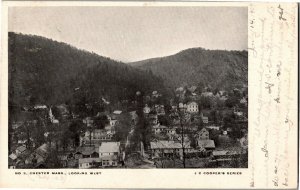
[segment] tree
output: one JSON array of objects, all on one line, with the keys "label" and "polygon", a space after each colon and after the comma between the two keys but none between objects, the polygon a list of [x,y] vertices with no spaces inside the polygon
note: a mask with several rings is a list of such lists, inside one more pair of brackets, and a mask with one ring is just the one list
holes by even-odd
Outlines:
[{"label": "tree", "polygon": [[212,106],[212,101],[210,97],[205,96],[201,96],[200,101],[203,108],[210,109]]},{"label": "tree", "polygon": [[68,129],[70,133],[70,137],[73,141],[74,146],[79,146],[80,136],[82,134],[84,130],[84,126],[82,120],[75,120],[71,121],[71,122],[68,128]]},{"label": "tree", "polygon": [[225,105],[229,108],[231,108],[235,106],[239,103],[239,101],[238,97],[234,96],[229,96],[227,100],[225,101]]},{"label": "tree", "polygon": [[108,123],[109,125],[109,121],[106,115],[102,114],[100,116],[94,117],[94,123],[96,128],[99,129],[104,129],[104,128]]},{"label": "tree", "polygon": [[197,87],[195,91],[196,93],[200,95],[202,93],[205,86],[203,82],[201,80],[197,85]]},{"label": "tree", "polygon": [[50,150],[44,164],[45,164],[47,168],[61,168],[62,166],[58,157],[58,152],[53,150]]}]

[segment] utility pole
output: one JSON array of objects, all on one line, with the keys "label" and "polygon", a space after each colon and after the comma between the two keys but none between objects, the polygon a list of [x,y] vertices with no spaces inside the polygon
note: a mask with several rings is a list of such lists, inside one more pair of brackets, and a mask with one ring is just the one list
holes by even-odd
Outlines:
[{"label": "utility pole", "polygon": [[181,129],[181,139],[182,153],[183,159],[182,157],[183,161],[183,167],[186,168],[185,152],[184,139],[184,126],[182,120],[182,113],[181,111],[183,110],[179,110],[180,123]]}]

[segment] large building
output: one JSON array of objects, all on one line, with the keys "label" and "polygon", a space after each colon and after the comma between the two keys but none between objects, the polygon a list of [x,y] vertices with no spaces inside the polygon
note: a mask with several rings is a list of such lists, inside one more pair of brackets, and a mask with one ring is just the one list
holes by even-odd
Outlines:
[{"label": "large building", "polygon": [[102,166],[118,166],[118,164],[120,156],[120,142],[103,142],[99,148],[99,158],[101,158],[102,164]]},{"label": "large building", "polygon": [[195,102],[189,102],[186,107],[187,107],[187,112],[194,113],[198,113],[199,111],[198,104]]}]

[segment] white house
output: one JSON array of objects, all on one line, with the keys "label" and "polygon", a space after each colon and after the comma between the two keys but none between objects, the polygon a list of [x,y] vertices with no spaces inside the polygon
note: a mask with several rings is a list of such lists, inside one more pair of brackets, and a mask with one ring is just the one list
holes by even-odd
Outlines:
[{"label": "white house", "polygon": [[149,114],[151,110],[149,106],[148,107],[147,103],[143,109],[143,111],[145,114]]},{"label": "white house", "polygon": [[189,102],[187,105],[187,112],[193,113],[197,113],[199,111],[198,106],[199,105],[195,102]]},{"label": "white house", "polygon": [[103,142],[99,148],[99,158],[103,159],[102,160],[102,166],[117,166],[118,164],[120,153],[120,142]]},{"label": "white house", "polygon": [[80,158],[78,161],[79,164],[78,165],[79,169],[86,169],[90,168],[95,167],[98,165],[101,165],[101,160],[102,162],[101,158]]}]

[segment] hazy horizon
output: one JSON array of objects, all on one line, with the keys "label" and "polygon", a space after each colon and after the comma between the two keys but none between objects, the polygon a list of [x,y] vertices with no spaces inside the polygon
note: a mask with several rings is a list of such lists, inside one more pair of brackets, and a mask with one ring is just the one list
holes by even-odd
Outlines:
[{"label": "hazy horizon", "polygon": [[201,48],[213,50],[247,50],[247,43],[248,39],[247,34],[248,29],[247,24],[247,7],[121,7],[23,7],[15,7],[9,9],[9,31],[12,32],[40,36],[54,40],[54,41],[63,42],[82,50],[96,53],[96,54],[127,63],[148,59],[167,56],[175,54],[183,50],[193,48]]}]

